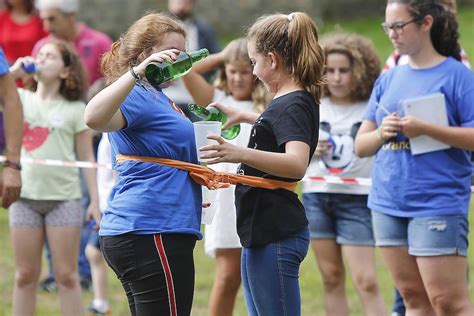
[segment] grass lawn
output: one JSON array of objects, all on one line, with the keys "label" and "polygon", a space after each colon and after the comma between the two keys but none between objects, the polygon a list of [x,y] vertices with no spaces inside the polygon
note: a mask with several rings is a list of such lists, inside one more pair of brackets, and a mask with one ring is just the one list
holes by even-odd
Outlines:
[{"label": "grass lawn", "polygon": [[[13,281],[14,265],[12,252],[8,229],[8,219],[6,210],[0,210],[0,316],[11,315],[11,293]],[[324,315],[321,277],[317,270],[313,254],[310,251],[302,266],[300,280],[302,296],[303,315]],[[196,276],[195,297],[192,315],[207,315],[207,303],[213,280],[214,268],[214,261],[204,255],[203,243],[199,242],[195,251],[196,269]],[[321,29],[322,33],[338,29],[360,33],[372,38],[379,53],[381,60],[385,59],[392,50],[390,43],[380,28],[382,17],[378,19],[363,19],[338,23],[328,23]],[[474,8],[461,8],[459,12],[461,43],[473,63],[474,59],[474,41],[468,41],[474,37]],[[114,274],[110,271],[110,297],[113,315],[129,315],[125,294]],[[40,293],[38,297],[37,316],[52,316],[59,315],[59,303],[55,294]],[[377,256],[377,270],[382,291],[387,303],[392,304],[392,282],[379,256]],[[349,277],[347,281],[348,289],[348,297],[353,315],[362,315],[362,309]],[[234,315],[247,315],[241,291],[239,292]],[[472,277],[474,265],[473,251],[471,246],[469,253],[470,270]],[[91,293],[84,293],[84,306],[88,305],[92,297]],[[470,211],[471,232],[474,228],[474,216]],[[470,288],[471,301],[474,299],[473,281]],[[474,234],[470,234],[470,245],[474,244]]]}]

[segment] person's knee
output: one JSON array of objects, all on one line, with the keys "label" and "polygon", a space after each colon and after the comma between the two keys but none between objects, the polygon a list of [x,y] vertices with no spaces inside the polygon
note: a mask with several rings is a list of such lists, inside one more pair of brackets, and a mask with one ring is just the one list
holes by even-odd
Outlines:
[{"label": "person's knee", "polygon": [[354,278],[355,285],[359,291],[363,294],[373,295],[379,292],[379,290],[376,278],[374,275],[359,275]]},{"label": "person's knee", "polygon": [[408,286],[401,287],[400,286],[399,291],[403,299],[406,306],[412,308],[417,308],[424,305],[429,304],[429,302],[425,291],[424,288],[420,288],[413,285],[406,285]]},{"label": "person's knee", "polygon": [[40,274],[40,269],[29,268],[24,268],[20,269],[17,269],[15,273],[15,282],[18,287],[25,287],[38,282]]},{"label": "person's knee", "polygon": [[86,256],[90,263],[97,263],[101,261],[102,261],[102,254],[99,249],[89,244],[88,244],[85,249],[85,252]]},{"label": "person's knee", "polygon": [[77,270],[64,270],[58,269],[60,270],[55,271],[55,275],[56,283],[57,283],[59,287],[64,287],[69,289],[73,288],[79,284],[79,278]]},{"label": "person's knee", "polygon": [[344,285],[345,273],[344,268],[339,267],[335,265],[331,265],[331,266],[326,267],[322,273],[324,286],[326,290],[330,291],[340,287]]},{"label": "person's knee", "polygon": [[233,271],[227,271],[225,272],[221,272],[220,274],[216,275],[216,282],[217,286],[225,291],[237,291],[240,285],[241,281],[240,273],[236,273]]},{"label": "person's knee", "polygon": [[439,293],[431,297],[432,305],[435,310],[437,315],[457,315],[461,313],[469,304],[467,300],[462,297],[457,295],[453,295],[450,293]]}]

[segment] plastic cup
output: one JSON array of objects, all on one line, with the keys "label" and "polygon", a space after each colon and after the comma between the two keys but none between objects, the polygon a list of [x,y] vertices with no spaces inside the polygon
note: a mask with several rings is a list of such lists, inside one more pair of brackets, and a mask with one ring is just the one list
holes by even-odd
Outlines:
[{"label": "plastic cup", "polygon": [[202,214],[201,223],[204,224],[212,224],[213,219],[215,215],[217,206],[217,202],[216,198],[217,194],[217,190],[209,190],[207,187],[203,186],[202,189],[202,198],[203,204],[210,203],[210,206],[206,208],[202,208]]},{"label": "plastic cup", "polygon": [[221,123],[216,121],[199,121],[193,123],[195,136],[196,148],[199,162],[205,162],[211,159],[204,159],[200,158],[199,148],[208,145],[217,144],[217,141],[213,140],[207,138],[207,136],[213,134],[219,136],[221,133]]}]

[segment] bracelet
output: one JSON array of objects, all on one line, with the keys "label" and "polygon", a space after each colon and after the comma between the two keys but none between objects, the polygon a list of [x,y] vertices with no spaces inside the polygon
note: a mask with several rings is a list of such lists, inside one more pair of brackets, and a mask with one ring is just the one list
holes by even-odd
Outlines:
[{"label": "bracelet", "polygon": [[135,71],[133,66],[131,65],[130,64],[130,68],[129,70],[131,74],[135,79],[136,84],[137,83],[140,83],[142,79]]},{"label": "bracelet", "polygon": [[5,160],[3,164],[3,167],[6,168],[10,168],[15,169],[19,171],[21,171],[22,168],[20,163],[16,163],[9,160]]},{"label": "bracelet", "polygon": [[135,78],[135,83],[139,85],[144,89],[147,90],[143,84],[142,82],[142,78],[136,73],[134,68],[131,64],[130,67],[129,71],[131,75]]}]

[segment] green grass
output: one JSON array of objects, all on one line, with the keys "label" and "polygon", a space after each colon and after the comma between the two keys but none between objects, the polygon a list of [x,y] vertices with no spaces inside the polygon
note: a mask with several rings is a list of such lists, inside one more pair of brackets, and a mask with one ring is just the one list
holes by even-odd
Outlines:
[{"label": "green grass", "polygon": [[[11,293],[13,281],[14,268],[13,255],[8,230],[8,218],[6,210],[0,209],[0,247],[1,251],[0,262],[0,316],[11,315]],[[313,253],[310,251],[302,265],[300,277],[303,316],[324,316],[322,280],[317,269]],[[192,316],[207,316],[207,304],[213,280],[214,268],[214,260],[204,255],[202,240],[197,245],[195,252],[196,276],[195,295]],[[116,316],[129,315],[126,298],[119,282],[111,270],[109,274],[110,288],[110,298],[113,314]],[[37,316],[59,316],[59,302],[56,294],[44,293],[38,293]],[[386,303],[391,304],[393,284],[379,254],[377,253],[376,263],[379,282]],[[353,315],[362,315],[362,308],[357,295],[348,276],[347,285],[349,304]],[[247,315],[241,290],[239,291],[234,316]],[[473,246],[469,250],[470,265],[469,269],[472,276],[474,272]],[[474,231],[474,204],[472,204],[470,215],[470,230]],[[91,292],[86,292],[83,297],[84,307],[89,304],[92,296]],[[469,288],[471,300],[474,300],[474,285],[472,281]],[[474,244],[474,234],[470,234],[469,244]],[[44,261],[43,267],[47,267]]]},{"label": "green grass", "polygon": [[[11,294],[13,281],[14,265],[12,250],[8,230],[8,219],[6,210],[0,210],[0,316],[11,315]],[[310,316],[324,315],[322,282],[312,252],[310,252],[303,263],[301,270],[300,283],[301,287],[303,315]],[[213,280],[214,268],[214,261],[204,255],[203,242],[199,242],[195,250],[196,270],[196,278],[195,295],[192,315],[197,316],[207,315],[207,304]],[[382,18],[362,19],[340,23],[328,23],[320,30],[324,33],[338,29],[364,34],[372,39],[379,53],[380,58],[384,61],[386,57],[392,50],[391,44],[379,26]],[[461,39],[461,44],[471,58],[471,64],[474,60],[474,41],[468,41],[474,37],[474,8],[461,8],[459,16]],[[128,308],[124,292],[114,274],[110,271],[110,299],[114,316],[129,315]],[[37,316],[54,316],[59,315],[59,303],[56,294],[38,293]],[[377,255],[377,270],[380,286],[386,302],[391,305],[393,284],[385,268],[379,255]],[[352,315],[362,315],[362,309],[349,277],[347,283],[349,303],[352,311]],[[238,296],[234,315],[247,315],[241,291]],[[469,254],[471,275],[473,275],[474,264],[472,247],[470,247]],[[91,293],[84,293],[84,306],[88,305],[92,297]],[[474,285],[471,281],[470,290],[471,300],[474,300]],[[474,243],[474,234],[471,234],[469,240],[472,246]],[[470,222],[474,223],[474,216],[471,209]],[[474,224],[471,224],[471,231],[474,231]],[[224,38],[223,43],[228,42]]]}]

